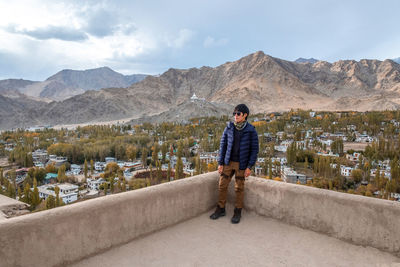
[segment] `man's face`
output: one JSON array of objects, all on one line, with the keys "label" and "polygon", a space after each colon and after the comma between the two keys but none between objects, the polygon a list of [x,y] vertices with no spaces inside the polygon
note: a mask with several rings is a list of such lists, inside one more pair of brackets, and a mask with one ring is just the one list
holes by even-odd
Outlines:
[{"label": "man's face", "polygon": [[247,118],[247,113],[243,113],[239,111],[235,111],[233,112],[234,118],[236,123],[240,123],[244,121],[245,121],[246,116]]}]

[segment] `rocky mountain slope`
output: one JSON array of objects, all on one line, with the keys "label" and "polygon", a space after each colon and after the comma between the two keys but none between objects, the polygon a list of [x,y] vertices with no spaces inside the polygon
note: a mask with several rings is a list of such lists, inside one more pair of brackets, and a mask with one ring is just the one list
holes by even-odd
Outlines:
[{"label": "rocky mountain slope", "polygon": [[186,118],[187,114],[204,114],[204,110],[192,113],[190,106],[184,106],[188,102],[193,93],[218,107],[240,103],[247,103],[253,113],[275,111],[281,111],[297,108],[320,110],[355,110],[362,111],[376,109],[396,109],[400,107],[400,65],[391,60],[380,61],[376,60],[343,60],[332,63],[321,61],[312,64],[296,63],[272,57],[261,52],[257,52],[233,62],[229,62],[214,68],[206,67],[181,70],[177,69],[170,69],[158,77],[148,76],[142,81],[134,84],[127,88],[104,89],[99,91],[89,91],[60,102],[54,102],[43,106],[40,110],[38,120],[46,124],[65,124],[91,122],[130,118],[136,119],[155,115],[166,120],[173,119],[167,116],[161,116],[162,112],[181,113],[181,118]]},{"label": "rocky mountain slope", "polygon": [[33,84],[37,82],[27,80],[19,79],[7,79],[5,80],[0,80],[0,94],[2,94],[5,92],[17,91],[20,88],[22,88]]},{"label": "rocky mountain slope", "polygon": [[82,71],[72,70],[63,70],[50,77],[42,82],[35,82],[24,80],[9,79],[0,81],[0,94],[3,91],[17,90],[25,95],[50,101],[52,100],[61,101],[89,90],[98,90],[104,88],[125,88],[136,82],[143,80],[147,75],[139,74],[127,75],[123,75],[107,67],[101,67],[103,68],[91,69]]},{"label": "rocky mountain slope", "polygon": [[[41,124],[41,117],[40,110],[46,103],[38,101],[33,100],[26,96],[21,94],[17,97],[6,97],[0,94],[0,130],[9,129],[18,127],[22,127],[22,128],[31,126]],[[13,93],[18,94],[18,91]]]},{"label": "rocky mountain slope", "polygon": [[63,70],[48,78],[46,81],[22,88],[20,91],[28,95],[55,100],[63,100],[76,95],[81,94],[89,90],[98,90],[104,88],[112,88],[110,87],[123,88],[128,87],[133,83],[144,79],[147,75],[133,75],[125,76],[107,67],[100,68],[81,71],[73,70]]},{"label": "rocky mountain slope", "polygon": [[211,117],[230,116],[234,108],[234,106],[230,104],[220,103],[216,103],[205,101],[199,100],[194,102],[190,101],[187,101],[159,114],[157,114],[150,116],[146,115],[140,118],[136,119],[130,121],[129,124],[140,124],[145,122],[156,123],[161,123],[167,121],[173,121],[177,122],[182,123],[188,122],[191,118],[200,117]]}]

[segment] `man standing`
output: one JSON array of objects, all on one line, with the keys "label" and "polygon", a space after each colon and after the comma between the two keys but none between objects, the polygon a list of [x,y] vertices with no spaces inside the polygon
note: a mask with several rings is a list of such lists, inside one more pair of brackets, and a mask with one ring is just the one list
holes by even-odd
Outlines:
[{"label": "man standing", "polygon": [[251,169],[256,162],[259,149],[258,136],[254,126],[247,122],[247,119],[249,115],[249,108],[244,104],[240,104],[235,107],[233,114],[235,122],[229,122],[222,135],[220,143],[220,147],[218,172],[221,174],[219,181],[219,197],[216,211],[209,217],[214,220],[225,215],[225,206],[227,195],[227,188],[234,174],[235,174],[235,185],[236,199],[234,213],[231,222],[235,224],[240,222],[241,215],[241,211],[243,207],[245,177],[248,177],[251,173]]}]

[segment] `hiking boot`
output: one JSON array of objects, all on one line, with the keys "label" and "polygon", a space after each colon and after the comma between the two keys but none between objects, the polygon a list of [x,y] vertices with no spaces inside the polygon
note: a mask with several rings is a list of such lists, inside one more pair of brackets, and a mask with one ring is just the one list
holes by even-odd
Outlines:
[{"label": "hiking boot", "polygon": [[239,208],[235,208],[234,210],[234,214],[231,220],[232,223],[235,224],[239,223],[240,222],[241,214],[241,210],[243,209]]},{"label": "hiking boot", "polygon": [[218,204],[217,207],[215,211],[211,216],[210,214],[210,219],[211,219],[215,220],[222,216],[225,216],[225,208],[218,207],[220,206]]}]

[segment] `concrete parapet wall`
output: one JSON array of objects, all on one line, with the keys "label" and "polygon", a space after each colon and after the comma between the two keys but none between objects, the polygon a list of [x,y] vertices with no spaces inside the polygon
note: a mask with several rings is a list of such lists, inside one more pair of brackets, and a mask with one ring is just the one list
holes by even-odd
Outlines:
[{"label": "concrete parapet wall", "polygon": [[[111,247],[126,243],[136,238],[167,227],[191,218],[208,211],[216,205],[218,193],[218,173],[214,172],[142,189],[99,198],[54,209],[0,221],[0,266],[55,266],[64,265],[107,250]],[[398,225],[400,218],[400,203],[341,193],[253,177],[248,177],[245,186],[245,208],[260,215],[274,218],[290,224],[315,231],[360,245],[371,246],[400,256],[400,229]],[[229,192],[229,202],[234,200],[233,180]],[[246,223],[245,214],[241,223]]]},{"label": "concrete parapet wall", "polygon": [[[396,202],[325,190],[299,185],[273,181],[254,177],[250,177],[246,182],[245,189],[245,208],[261,215],[270,217],[298,226],[351,242],[358,245],[371,246],[391,253],[400,256],[400,203]],[[233,188],[230,188],[230,200],[234,197]]]},{"label": "concrete parapet wall", "polygon": [[128,242],[135,238],[161,229],[196,216],[212,208],[217,200],[218,173],[202,175],[133,191],[107,196],[46,211],[0,221],[0,266],[53,266],[64,265],[83,258],[106,250],[114,246]]}]

